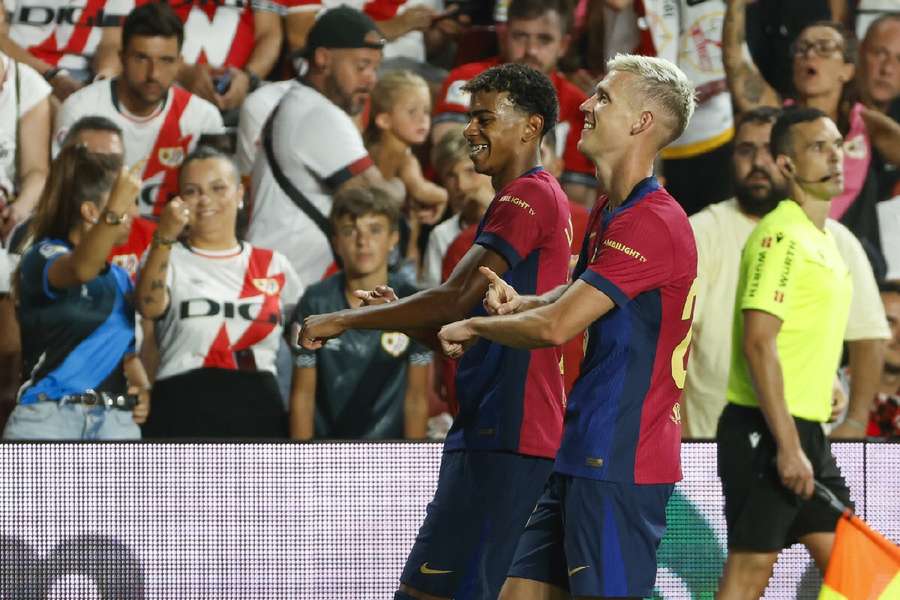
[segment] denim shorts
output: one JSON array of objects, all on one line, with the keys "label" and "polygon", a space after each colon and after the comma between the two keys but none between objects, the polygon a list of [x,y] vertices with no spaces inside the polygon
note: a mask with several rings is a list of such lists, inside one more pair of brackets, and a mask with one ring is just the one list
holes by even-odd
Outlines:
[{"label": "denim shorts", "polygon": [[102,407],[44,401],[30,404],[18,404],[10,416],[3,433],[3,438],[9,440],[128,440],[141,438],[140,428],[133,420],[131,411]]}]

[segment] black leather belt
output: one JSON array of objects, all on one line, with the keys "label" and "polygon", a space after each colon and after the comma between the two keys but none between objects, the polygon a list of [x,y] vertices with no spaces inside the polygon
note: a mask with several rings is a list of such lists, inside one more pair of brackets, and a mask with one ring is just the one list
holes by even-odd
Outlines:
[{"label": "black leather belt", "polygon": [[138,396],[129,394],[123,395],[114,395],[107,392],[88,389],[84,393],[67,395],[57,400],[60,404],[81,404],[87,406],[102,406],[106,408],[113,408],[123,410],[131,410],[138,404]]}]

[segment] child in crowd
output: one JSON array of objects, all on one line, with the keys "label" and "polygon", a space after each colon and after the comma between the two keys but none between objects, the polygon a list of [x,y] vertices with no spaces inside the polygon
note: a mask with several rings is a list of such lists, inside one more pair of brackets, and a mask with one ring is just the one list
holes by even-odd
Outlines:
[{"label": "child in crowd", "polygon": [[297,336],[304,317],[362,306],[362,300],[353,293],[357,290],[372,290],[386,283],[401,297],[415,293],[415,288],[399,274],[388,272],[388,256],[398,241],[399,210],[380,189],[356,189],[343,190],[335,196],[331,217],[334,232],[332,244],[345,270],[309,287],[300,301],[292,318],[292,342],[295,346],[295,365],[290,401],[290,432],[293,439],[326,438],[359,439],[425,438],[428,414],[427,381],[431,352],[400,332],[369,330],[350,330],[329,341],[319,350],[311,351],[296,346]]},{"label": "child in crowd", "polygon": [[406,188],[407,196],[407,215],[410,234],[403,247],[405,257],[418,267],[420,263],[420,246],[419,237],[423,225],[433,225],[441,219],[445,211],[447,200],[447,191],[425,178],[418,160],[412,151],[412,147],[422,144],[428,139],[431,121],[431,100],[428,85],[424,79],[409,71],[390,71],[380,78],[372,94],[372,116],[366,138],[366,145],[373,160],[386,180],[400,179]]}]

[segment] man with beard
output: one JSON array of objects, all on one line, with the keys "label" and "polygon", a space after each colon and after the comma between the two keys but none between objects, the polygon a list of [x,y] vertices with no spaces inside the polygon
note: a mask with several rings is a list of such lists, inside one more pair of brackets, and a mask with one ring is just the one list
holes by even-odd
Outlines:
[{"label": "man with beard", "polygon": [[[732,343],[731,326],[742,248],[761,217],[770,212],[787,194],[785,179],[776,167],[769,149],[770,131],[781,110],[773,107],[760,107],[743,113],[737,122],[732,163],[736,197],[710,206],[690,218],[698,248],[698,292],[694,317],[691,357],[688,366],[683,407],[687,416],[683,429],[684,436],[691,438],[714,438],[719,417],[725,405]],[[850,367],[854,375],[851,388],[850,408],[846,418],[831,434],[841,438],[863,437],[870,407],[878,386],[883,358],[883,340],[890,336],[871,266],[860,243],[847,228],[829,218],[826,223],[853,278],[853,296],[844,339],[848,342]]]},{"label": "man with beard", "polygon": [[325,12],[316,22],[309,34],[306,51],[309,69],[305,76],[295,81],[273,111],[264,127],[252,174],[253,211],[247,237],[251,243],[279,251],[288,258],[305,284],[320,281],[332,261],[327,216],[331,212],[333,194],[348,187],[375,186],[384,188],[399,205],[405,196],[403,190],[387,184],[370,157],[352,117],[364,109],[377,80],[376,72],[381,62],[384,39],[371,19],[356,9],[340,7]]},{"label": "man with beard", "polygon": [[203,134],[218,134],[225,130],[219,111],[210,103],[173,84],[181,61],[180,54],[183,41],[183,26],[169,6],[163,3],[149,3],[136,8],[126,17],[122,29],[122,75],[110,80],[100,80],[71,95],[61,107],[57,120],[54,154],[58,153],[69,129],[82,117],[93,115],[106,117],[121,128],[125,147],[124,162],[129,165],[146,158],[139,202],[139,211],[142,216],[158,215],[165,202],[177,192],[178,171],[182,160],[195,148]]}]

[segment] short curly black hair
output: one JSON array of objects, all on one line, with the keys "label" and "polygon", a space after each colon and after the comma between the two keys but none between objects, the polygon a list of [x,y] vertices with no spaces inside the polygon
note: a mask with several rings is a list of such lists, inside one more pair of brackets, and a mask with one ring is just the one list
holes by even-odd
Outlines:
[{"label": "short curly black hair", "polygon": [[556,90],[552,82],[546,75],[535,69],[521,64],[509,63],[490,68],[466,83],[463,87],[463,91],[473,94],[480,92],[506,92],[516,107],[529,114],[539,114],[543,119],[542,136],[554,128],[558,120],[559,108]]}]

